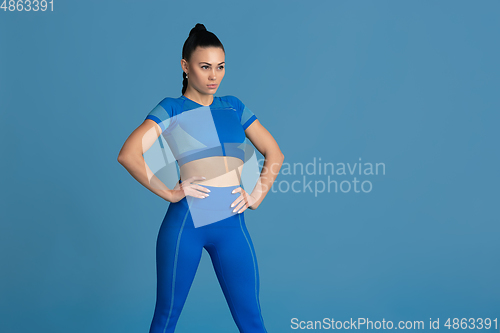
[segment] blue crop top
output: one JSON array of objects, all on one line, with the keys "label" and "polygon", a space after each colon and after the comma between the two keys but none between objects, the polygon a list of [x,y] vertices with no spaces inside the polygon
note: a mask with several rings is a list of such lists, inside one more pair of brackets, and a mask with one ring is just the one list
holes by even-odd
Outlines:
[{"label": "blue crop top", "polygon": [[184,164],[191,161],[212,156],[231,156],[245,161],[245,148],[246,136],[244,131],[257,119],[253,112],[244,105],[237,97],[229,95],[220,97],[214,96],[212,104],[208,106],[201,105],[182,95],[177,98],[166,97],[155,106],[145,119],[150,119],[159,124],[163,135],[180,167]]}]

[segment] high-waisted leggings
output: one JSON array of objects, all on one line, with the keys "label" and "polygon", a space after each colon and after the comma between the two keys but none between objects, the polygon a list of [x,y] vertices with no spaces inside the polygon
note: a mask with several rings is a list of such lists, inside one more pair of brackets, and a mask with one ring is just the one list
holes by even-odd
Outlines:
[{"label": "high-waisted leggings", "polygon": [[[174,331],[196,273],[204,247],[209,254],[219,282],[235,323],[241,333],[262,333],[266,332],[261,313],[259,298],[259,276],[255,251],[244,220],[244,213],[233,213],[230,205],[240,194],[230,192],[240,186],[218,187],[202,185],[211,190],[207,198],[196,198],[188,196],[175,203],[170,203],[158,234],[156,250],[157,268],[157,294],[156,305],[149,333],[169,333]],[[215,322],[213,329],[217,329]]]}]

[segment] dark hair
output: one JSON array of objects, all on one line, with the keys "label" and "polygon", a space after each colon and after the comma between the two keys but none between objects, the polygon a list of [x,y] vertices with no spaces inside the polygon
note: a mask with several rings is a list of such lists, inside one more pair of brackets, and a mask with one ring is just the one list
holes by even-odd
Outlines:
[{"label": "dark hair", "polygon": [[[189,36],[186,40],[183,46],[182,53],[182,58],[189,62],[192,54],[194,50],[198,47],[220,47],[225,52],[224,48],[222,44],[215,34],[206,30],[205,26],[201,23],[197,23],[194,28],[191,29]],[[186,78],[186,74],[183,70],[183,83],[182,94],[184,94],[187,88],[188,83],[188,79]]]}]

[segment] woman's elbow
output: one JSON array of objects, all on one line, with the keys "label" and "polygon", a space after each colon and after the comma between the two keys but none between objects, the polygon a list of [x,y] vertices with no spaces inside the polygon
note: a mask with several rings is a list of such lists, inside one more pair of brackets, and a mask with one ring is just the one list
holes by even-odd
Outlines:
[{"label": "woman's elbow", "polygon": [[278,157],[282,159],[283,161],[284,159],[284,154],[280,151],[282,150],[276,149],[278,150],[273,150],[270,154],[273,156],[280,156]]},{"label": "woman's elbow", "polygon": [[125,157],[123,155],[119,154],[117,158],[118,163],[122,164],[123,165]]},{"label": "woman's elbow", "polygon": [[282,150],[278,150],[277,154],[280,156],[281,160],[284,160],[284,154],[280,151]]},{"label": "woman's elbow", "polygon": [[126,164],[129,159],[130,161],[130,156],[127,154],[120,153],[117,158],[117,160],[120,164],[124,165]]}]

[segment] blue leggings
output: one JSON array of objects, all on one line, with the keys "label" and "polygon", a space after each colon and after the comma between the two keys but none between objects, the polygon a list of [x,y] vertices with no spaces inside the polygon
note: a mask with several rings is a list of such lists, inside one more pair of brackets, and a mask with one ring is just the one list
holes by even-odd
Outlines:
[{"label": "blue leggings", "polygon": [[[218,187],[202,185],[211,190],[206,198],[185,197],[178,202],[170,204],[160,228],[156,244],[157,268],[157,294],[156,305],[149,333],[163,333],[174,332],[179,316],[184,305],[200,261],[203,247],[209,253],[215,272],[236,325],[241,333],[267,333],[262,319],[259,298],[259,276],[256,257],[252,242],[244,221],[244,213],[232,213],[231,203],[238,197],[239,193],[231,194],[231,191],[240,186]],[[214,220],[222,216],[229,216],[219,220]]]}]

